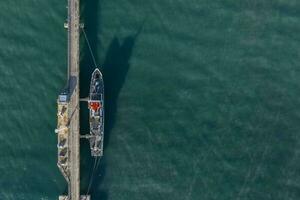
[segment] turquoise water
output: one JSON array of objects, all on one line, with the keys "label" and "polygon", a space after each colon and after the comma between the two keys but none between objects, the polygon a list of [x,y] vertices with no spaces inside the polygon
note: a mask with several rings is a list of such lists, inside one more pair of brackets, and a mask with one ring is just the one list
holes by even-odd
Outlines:
[{"label": "turquoise water", "polygon": [[[221,1],[195,0],[160,1],[116,0],[104,1],[82,0],[82,18],[97,61],[105,77],[106,95],[106,119],[105,154],[95,175],[91,191],[93,199],[120,200],[221,200],[278,200],[300,199],[300,124],[299,101],[300,25],[300,2],[293,0],[256,1],[228,0]],[[67,1],[23,1],[12,0],[0,2],[0,111],[0,200],[53,200],[66,191],[66,183],[56,167],[56,97],[65,84],[67,76],[67,35],[63,25],[67,12]],[[81,96],[87,96],[89,76],[92,70],[92,60],[82,37],[81,72]],[[87,143],[82,141],[82,194],[86,192],[92,165]],[[81,103],[82,132],[87,131],[87,111]]]}]

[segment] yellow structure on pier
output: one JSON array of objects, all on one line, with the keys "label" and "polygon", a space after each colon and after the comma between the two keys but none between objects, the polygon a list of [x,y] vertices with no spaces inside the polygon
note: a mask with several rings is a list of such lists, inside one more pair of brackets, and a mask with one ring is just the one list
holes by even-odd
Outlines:
[{"label": "yellow structure on pier", "polygon": [[69,146],[68,142],[69,134],[69,108],[68,95],[66,94],[60,94],[57,103],[58,108],[57,113],[57,129],[54,131],[57,133],[58,141],[57,145],[58,151],[58,160],[57,165],[63,175],[69,184],[70,178],[70,173],[68,164],[69,156]]}]

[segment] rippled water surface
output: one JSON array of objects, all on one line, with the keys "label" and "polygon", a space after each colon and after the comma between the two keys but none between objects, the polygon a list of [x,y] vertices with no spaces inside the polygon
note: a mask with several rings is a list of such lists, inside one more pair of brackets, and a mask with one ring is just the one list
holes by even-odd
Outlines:
[{"label": "rippled water surface", "polygon": [[[300,199],[300,111],[300,78],[300,25],[300,1],[264,0],[259,1],[227,0],[163,0],[142,1],[138,0],[81,0],[81,21],[85,23],[85,28],[98,64],[104,74],[106,98],[106,111],[105,154],[95,174],[91,191],[93,200],[232,200],[290,200]],[[56,165],[57,156],[55,127],[56,123],[56,99],[67,80],[67,34],[63,26],[67,13],[67,1],[10,0],[0,2],[0,194],[0,200],[54,200],[66,191],[66,184]],[[87,96],[90,74],[94,68],[87,46],[81,37],[81,97]],[[87,142],[82,140],[81,160],[82,194],[86,192],[93,161],[90,157]],[[87,105],[81,103],[81,132],[87,132]]]}]

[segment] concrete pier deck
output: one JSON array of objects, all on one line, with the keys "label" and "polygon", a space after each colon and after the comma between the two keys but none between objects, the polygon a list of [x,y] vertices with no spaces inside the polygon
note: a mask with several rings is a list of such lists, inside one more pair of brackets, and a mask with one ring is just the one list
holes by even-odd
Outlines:
[{"label": "concrete pier deck", "polygon": [[69,156],[69,167],[70,173],[69,194],[70,200],[80,200],[80,150],[79,115],[79,0],[68,0],[68,65],[69,87],[69,92],[70,98],[69,107],[71,114],[70,122],[69,149],[70,149]]},{"label": "concrete pier deck", "polygon": [[[63,195],[59,196],[59,200],[90,200],[90,195],[80,195],[80,137],[79,102],[79,39],[80,35],[79,31],[80,27],[79,0],[68,0],[68,20],[64,27],[68,29],[68,84],[67,91],[65,91],[63,95],[60,95],[58,102],[58,107],[62,105],[67,106],[68,118],[68,124],[66,125],[67,129],[61,126],[60,118],[58,118],[58,128],[56,131],[60,136],[62,131],[68,130],[66,139],[67,143],[67,155],[65,159],[66,163],[62,163],[59,156],[58,166],[62,172],[66,179],[68,183],[68,195]],[[62,112],[59,110],[60,114]]]}]

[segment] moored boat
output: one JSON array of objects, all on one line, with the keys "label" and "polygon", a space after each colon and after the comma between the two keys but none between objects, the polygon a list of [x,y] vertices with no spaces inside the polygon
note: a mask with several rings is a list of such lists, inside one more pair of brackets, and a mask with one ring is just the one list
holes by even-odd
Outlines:
[{"label": "moored boat", "polygon": [[96,68],[92,74],[91,78],[90,87],[90,91],[88,103],[89,113],[90,135],[89,139],[91,151],[91,155],[94,156],[101,156],[103,155],[103,151],[104,129],[104,86],[102,74],[98,68]]}]

